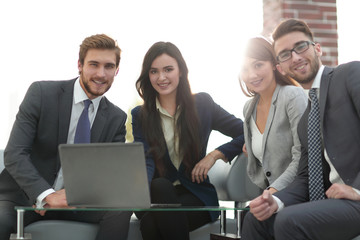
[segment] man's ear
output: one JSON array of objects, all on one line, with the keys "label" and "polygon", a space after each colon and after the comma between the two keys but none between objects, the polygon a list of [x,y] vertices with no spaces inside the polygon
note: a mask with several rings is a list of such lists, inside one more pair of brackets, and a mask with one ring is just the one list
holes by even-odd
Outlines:
[{"label": "man's ear", "polygon": [[316,55],[320,58],[322,55],[322,49],[320,44],[319,43],[315,43],[315,46],[314,47]]},{"label": "man's ear", "polygon": [[280,64],[276,64],[276,68],[282,75],[286,76],[285,70],[284,72]]},{"label": "man's ear", "polygon": [[80,62],[80,60],[78,60],[78,69],[80,74],[82,71],[83,66],[82,65]]}]

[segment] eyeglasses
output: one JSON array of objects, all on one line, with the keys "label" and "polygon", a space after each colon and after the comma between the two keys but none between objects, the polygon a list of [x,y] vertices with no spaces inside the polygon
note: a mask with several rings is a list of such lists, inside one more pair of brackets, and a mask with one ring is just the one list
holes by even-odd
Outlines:
[{"label": "eyeglasses", "polygon": [[284,62],[292,58],[292,53],[293,51],[298,54],[302,53],[309,49],[309,45],[311,44],[311,45],[315,46],[315,43],[311,41],[301,41],[303,42],[299,42],[295,47],[290,50],[286,50],[279,53],[279,54],[276,58],[278,62]]}]

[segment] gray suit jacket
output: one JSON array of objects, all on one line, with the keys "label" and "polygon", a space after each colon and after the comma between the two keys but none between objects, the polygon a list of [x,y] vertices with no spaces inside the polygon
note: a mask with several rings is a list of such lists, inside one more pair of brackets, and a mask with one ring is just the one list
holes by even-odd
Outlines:
[{"label": "gray suit jacket", "polygon": [[250,179],[258,186],[263,189],[270,187],[281,190],[292,182],[297,172],[298,164],[300,157],[300,143],[297,132],[298,123],[307,105],[307,97],[302,88],[293,86],[283,86],[277,85],[272,97],[272,101],[263,135],[262,150],[262,158],[263,164],[254,156],[251,145],[252,139],[250,124],[251,117],[257,105],[259,95],[257,95],[246,103],[243,110],[245,119],[244,124],[244,131],[245,141],[248,153],[248,160],[247,171]]},{"label": "gray suit jacket", "polygon": [[[4,160],[6,168],[0,175],[0,200],[12,201],[21,205],[29,205],[33,204],[40,193],[52,187],[60,166],[58,151],[58,145],[67,142],[67,138],[70,121],[73,97],[73,92],[75,79],[68,81],[43,81],[33,83],[28,90],[24,99],[20,106],[7,146],[4,153]],[[91,131],[91,142],[124,142],[126,131],[125,126],[126,114],[120,109],[103,97],[100,103]]]},{"label": "gray suit jacket", "polygon": [[[331,161],[344,183],[357,189],[360,189],[360,94],[360,62],[351,62],[346,64],[340,65],[336,68],[331,68],[325,67],[321,80],[320,89],[320,107],[321,127],[323,138],[323,144]],[[294,181],[286,188],[282,191],[275,194],[284,202],[285,206],[304,202],[309,200],[308,187],[308,150],[307,129],[308,117],[310,106],[309,106],[300,120],[298,129],[302,150],[298,173]],[[332,184],[329,181],[329,166],[323,156],[324,182],[326,189]]]}]

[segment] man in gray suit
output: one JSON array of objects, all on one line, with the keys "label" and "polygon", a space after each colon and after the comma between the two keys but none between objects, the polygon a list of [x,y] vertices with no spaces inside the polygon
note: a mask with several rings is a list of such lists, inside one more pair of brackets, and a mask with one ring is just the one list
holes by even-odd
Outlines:
[{"label": "man in gray suit", "polygon": [[[281,23],[273,33],[274,48],[278,61],[277,69],[283,74],[291,77],[300,83],[305,89],[310,89],[311,101],[309,101],[308,107],[299,123],[298,132],[302,147],[302,151],[298,173],[294,181],[287,188],[272,195],[267,191],[250,203],[250,213],[246,216],[243,228],[243,239],[287,239],[336,240],[353,238],[360,234],[360,163],[359,159],[360,153],[360,62],[351,62],[332,68],[322,66],[320,58],[322,53],[320,44],[313,41],[313,35],[305,22],[294,19],[288,19]],[[313,132],[313,126],[309,124],[316,122],[312,118],[314,109],[318,109],[319,129]],[[316,145],[319,145],[318,171],[313,171],[316,162],[312,156]],[[317,133],[318,137],[309,138],[313,133]],[[319,139],[319,144],[313,143],[314,138]]]},{"label": "man in gray suit", "polygon": [[[125,127],[126,115],[122,110],[110,102],[103,95],[111,86],[118,72],[121,50],[113,39],[103,34],[97,34],[84,39],[80,47],[78,66],[80,77],[67,81],[42,81],[33,83],[28,90],[24,99],[20,106],[9,140],[4,153],[5,170],[0,174],[0,240],[9,239],[10,233],[16,232],[16,213],[14,209],[15,205],[46,207],[67,207],[66,192],[62,187],[58,145],[64,143],[74,143],[78,121],[84,109],[85,102],[91,100],[88,110],[88,124],[90,122],[91,132],[87,142],[124,142],[126,131]],[[100,223],[100,229],[96,239],[126,239],[127,235],[131,213],[127,212],[96,212],[42,211],[32,212],[28,211],[25,215],[25,225],[38,220],[47,219],[64,219],[95,223]]]}]

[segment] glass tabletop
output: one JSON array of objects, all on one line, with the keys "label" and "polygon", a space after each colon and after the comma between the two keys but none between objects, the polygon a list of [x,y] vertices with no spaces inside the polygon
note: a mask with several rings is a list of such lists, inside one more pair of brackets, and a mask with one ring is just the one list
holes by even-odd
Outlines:
[{"label": "glass tabletop", "polygon": [[111,208],[89,207],[75,207],[53,208],[37,208],[29,206],[15,206],[15,210],[19,210],[30,211],[36,210],[57,211],[215,211],[238,210],[247,210],[247,208],[232,207],[216,206],[175,206],[159,206],[147,208]]}]

